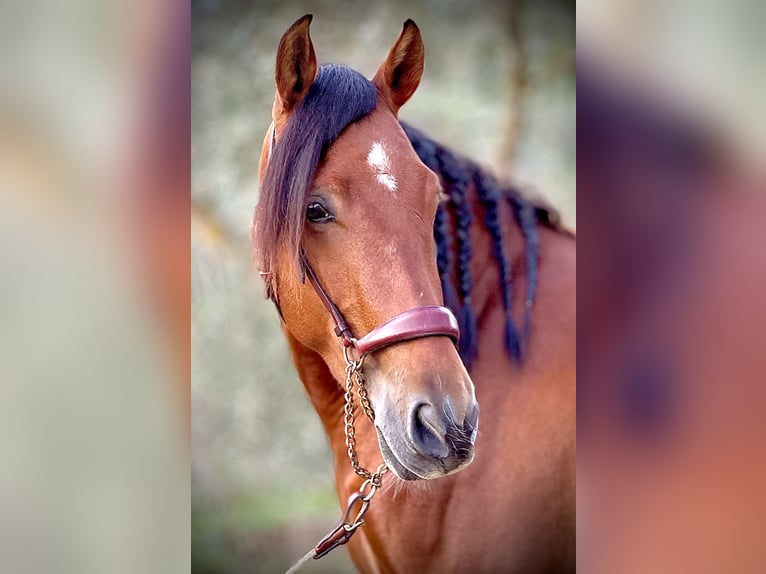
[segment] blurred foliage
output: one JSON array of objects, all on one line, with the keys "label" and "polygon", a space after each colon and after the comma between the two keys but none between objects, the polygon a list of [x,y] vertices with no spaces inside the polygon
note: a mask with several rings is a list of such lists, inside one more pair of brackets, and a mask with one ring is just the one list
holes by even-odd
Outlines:
[{"label": "blurred foliage", "polygon": [[762,56],[766,50],[766,37],[763,33],[763,24],[766,20],[766,3],[756,0],[620,0],[584,0],[579,3],[577,20],[580,58],[623,80],[632,81],[650,93],[661,94],[666,100],[676,102],[679,108],[690,108],[695,115],[714,125],[719,139],[727,138],[726,144],[735,146],[734,152],[745,155],[759,166],[763,164],[766,154],[766,116],[763,112],[763,103],[766,96],[766,71]]},{"label": "blurred foliage", "polygon": [[[575,117],[574,2],[467,2],[429,0],[359,3],[324,0],[316,2],[233,2],[202,0],[192,3],[192,415],[193,569],[198,572],[281,572],[301,556],[337,521],[338,510],[333,488],[332,459],[323,430],[294,371],[273,306],[262,298],[262,286],[252,266],[249,226],[258,191],[257,166],[262,140],[271,120],[274,56],[281,35],[292,22],[309,11],[315,16],[311,31],[320,62],[343,63],[372,77],[408,17],[420,26],[426,45],[426,69],[420,88],[402,112],[401,117],[461,152],[547,197],[574,224]],[[354,571],[342,550],[304,568],[306,572]],[[517,66],[524,64],[521,86]]]},{"label": "blurred foliage", "polygon": [[[187,415],[183,397],[188,378],[176,333],[188,330],[188,274],[182,272],[187,259],[189,170],[184,121],[170,125],[167,113],[158,113],[166,96],[156,76],[172,78],[175,110],[187,109],[188,95],[188,4],[78,0],[33,0],[0,3],[0,462],[0,572],[72,574],[189,571],[189,500]],[[177,317],[166,303],[170,298],[183,309]],[[177,144],[155,148],[146,141]],[[165,150],[182,150],[169,161]]]}]

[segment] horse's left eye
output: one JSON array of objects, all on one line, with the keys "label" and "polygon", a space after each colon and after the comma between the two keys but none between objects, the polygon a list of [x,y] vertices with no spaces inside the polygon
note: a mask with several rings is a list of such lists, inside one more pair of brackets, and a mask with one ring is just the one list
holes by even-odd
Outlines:
[{"label": "horse's left eye", "polygon": [[308,220],[314,223],[325,223],[333,220],[334,218],[321,203],[315,201],[309,203],[306,210],[306,216]]}]

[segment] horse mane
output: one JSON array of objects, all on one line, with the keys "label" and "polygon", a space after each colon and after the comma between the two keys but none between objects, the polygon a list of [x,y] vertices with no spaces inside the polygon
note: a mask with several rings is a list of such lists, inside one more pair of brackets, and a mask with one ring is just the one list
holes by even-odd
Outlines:
[{"label": "horse mane", "polygon": [[[471,189],[475,190],[483,208],[483,221],[492,238],[493,254],[499,269],[506,320],[505,347],[511,358],[521,362],[529,336],[537,282],[538,238],[536,224],[542,223],[558,229],[558,215],[550,208],[532,203],[513,188],[501,185],[475,163],[457,156],[416,129],[401,123],[415,151],[423,162],[440,177],[448,200],[439,204],[434,225],[437,264],[446,304],[458,319],[461,333],[458,350],[465,365],[469,367],[478,350],[476,319],[471,300],[472,280],[470,267],[472,250],[470,230],[476,215],[472,210],[470,198]],[[256,248],[256,261],[266,284],[266,294],[279,306],[274,296],[272,272],[280,249],[288,249],[300,271],[300,246],[305,223],[305,201],[318,167],[325,152],[347,126],[370,113],[377,104],[377,93],[373,85],[359,73],[345,66],[322,65],[304,100],[296,108],[271,152],[254,218],[253,241]],[[503,244],[504,231],[499,219],[499,212],[504,203],[509,205],[524,238],[527,276],[524,323],[520,330],[512,318],[513,285],[510,261]]]},{"label": "horse mane", "polygon": [[345,66],[323,65],[319,69],[315,79],[304,98],[295,109],[271,152],[254,218],[253,233],[257,264],[266,283],[267,293],[272,294],[272,274],[279,251],[287,248],[298,268],[301,241],[305,223],[305,202],[317,169],[326,151],[348,125],[369,114],[377,105],[377,91],[371,83],[359,73]]},{"label": "horse mane", "polygon": [[[457,156],[448,149],[428,137],[419,130],[400,122],[420,159],[440,177],[447,200],[439,204],[434,224],[437,264],[446,304],[458,318],[460,329],[459,353],[467,367],[475,357],[478,346],[475,313],[471,304],[472,281],[470,266],[472,251],[470,229],[475,217],[481,215],[472,212],[469,194],[472,186],[482,206],[484,225],[491,235],[493,255],[499,270],[505,319],[505,348],[511,357],[520,362],[523,358],[531,327],[531,313],[535,298],[537,282],[538,240],[537,222],[558,229],[559,219],[557,212],[546,206],[535,204],[512,187],[500,185],[496,179],[471,160]],[[508,204],[524,238],[527,275],[524,322],[520,330],[512,317],[513,285],[510,261],[504,246],[504,230],[498,216],[503,204]]]}]

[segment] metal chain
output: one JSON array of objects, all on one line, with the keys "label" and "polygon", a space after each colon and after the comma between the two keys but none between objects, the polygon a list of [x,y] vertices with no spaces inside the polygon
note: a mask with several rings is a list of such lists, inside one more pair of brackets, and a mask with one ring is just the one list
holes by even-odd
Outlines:
[{"label": "metal chain", "polygon": [[[355,430],[355,415],[354,386],[356,385],[359,400],[363,411],[374,425],[375,416],[364,383],[362,370],[363,356],[355,361],[349,356],[349,347],[343,347],[343,354],[346,364],[345,371],[346,375],[344,415],[345,441],[349,458],[355,473],[366,479],[362,484],[359,490],[351,495],[340,523],[332,530],[312,549],[292,567],[288,570],[287,574],[293,574],[310,558],[319,559],[339,546],[347,543],[359,527],[365,523],[364,517],[369,509],[371,500],[382,484],[382,477],[389,470],[384,461],[375,472],[371,472],[360,465],[356,451]],[[354,505],[361,504],[356,516],[352,519]]]},{"label": "metal chain", "polygon": [[364,383],[363,375],[360,370],[355,371],[355,375],[360,403],[365,413],[374,425],[375,415],[368,397],[367,390],[363,383]]},{"label": "metal chain", "polygon": [[347,452],[354,471],[360,476],[368,480],[372,486],[376,488],[382,484],[382,476],[389,470],[384,463],[373,473],[361,466],[356,452],[355,429],[355,415],[356,405],[354,399],[354,386],[356,385],[359,401],[365,414],[374,425],[375,416],[366,389],[362,372],[362,365],[364,357],[354,360],[349,356],[349,348],[344,346],[343,353],[346,364],[345,371],[346,375],[344,415],[345,432]]}]

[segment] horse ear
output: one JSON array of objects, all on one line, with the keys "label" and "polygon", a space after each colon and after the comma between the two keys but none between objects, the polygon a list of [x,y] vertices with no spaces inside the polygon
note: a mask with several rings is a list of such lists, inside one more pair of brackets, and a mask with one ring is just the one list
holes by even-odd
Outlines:
[{"label": "horse ear", "polygon": [[389,52],[388,56],[374,77],[373,83],[385,98],[395,113],[414,93],[420,82],[424,65],[424,46],[419,29],[413,20],[409,19],[404,23],[401,33]]},{"label": "horse ear", "polygon": [[276,63],[276,86],[277,96],[284,112],[289,112],[303,99],[314,80],[317,70],[317,61],[316,56],[309,32],[309,27],[313,17],[310,13],[295,22],[285,33],[281,39],[277,52]]}]

